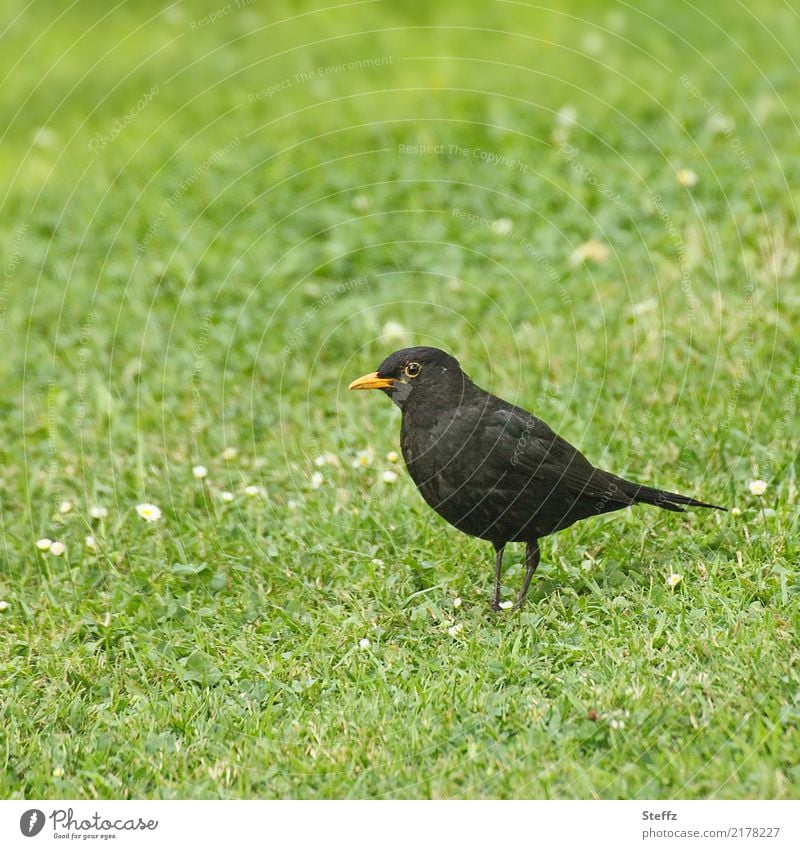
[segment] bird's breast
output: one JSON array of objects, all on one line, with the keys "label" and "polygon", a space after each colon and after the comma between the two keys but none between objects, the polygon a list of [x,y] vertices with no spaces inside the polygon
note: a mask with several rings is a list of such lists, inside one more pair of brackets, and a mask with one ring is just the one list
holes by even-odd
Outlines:
[{"label": "bird's breast", "polygon": [[495,526],[502,499],[499,495],[502,491],[505,470],[486,455],[474,438],[475,426],[456,417],[425,421],[425,426],[418,420],[404,416],[401,438],[402,453],[409,473],[426,502],[450,523],[464,532],[491,539],[491,529]]}]

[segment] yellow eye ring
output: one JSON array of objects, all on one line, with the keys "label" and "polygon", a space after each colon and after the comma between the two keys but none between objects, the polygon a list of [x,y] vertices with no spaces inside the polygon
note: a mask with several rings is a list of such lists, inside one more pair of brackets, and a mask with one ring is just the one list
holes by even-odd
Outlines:
[{"label": "yellow eye ring", "polygon": [[403,370],[405,375],[410,378],[414,378],[418,376],[421,370],[420,364],[416,362],[410,362],[405,365]]}]

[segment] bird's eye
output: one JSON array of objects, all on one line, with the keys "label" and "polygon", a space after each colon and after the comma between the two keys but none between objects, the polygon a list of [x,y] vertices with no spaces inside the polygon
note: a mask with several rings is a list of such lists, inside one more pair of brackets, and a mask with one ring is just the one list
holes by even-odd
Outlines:
[{"label": "bird's eye", "polygon": [[419,375],[421,368],[420,364],[416,362],[410,362],[405,365],[404,370],[405,375],[411,378],[414,378]]}]

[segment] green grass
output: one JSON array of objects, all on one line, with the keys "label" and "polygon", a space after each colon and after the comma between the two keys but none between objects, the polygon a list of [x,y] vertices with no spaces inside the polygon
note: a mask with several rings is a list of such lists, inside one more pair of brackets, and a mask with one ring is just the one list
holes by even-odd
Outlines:
[{"label": "green grass", "polygon": [[[162,15],[156,3],[27,7],[21,0],[3,5],[0,65],[4,101],[0,153],[0,376],[0,601],[0,795],[7,797],[797,797],[800,784],[797,460],[800,297],[797,286],[798,89],[791,47],[800,37],[800,19],[780,1],[747,8],[567,3],[552,11],[511,3],[370,3],[319,11],[307,4],[257,3],[198,25],[224,3],[184,3]],[[490,615],[491,547],[457,533],[428,511],[404,472],[393,486],[381,479],[398,444],[399,413],[382,397],[348,394],[346,384],[406,342],[447,347],[479,384],[535,411],[597,463],[628,476],[740,508],[741,514],[668,514],[645,508],[581,524],[548,539],[527,606],[520,614]],[[590,238],[609,246],[607,260],[575,262],[574,252]],[[522,550],[507,558],[506,592],[517,591]],[[145,500],[162,508],[162,520],[148,525],[134,511]],[[63,558],[36,552],[40,536],[65,542]],[[678,185],[679,167],[697,172],[695,188]],[[760,500],[747,491],[754,477],[769,483]],[[407,153],[405,145],[440,145],[439,153]],[[107,519],[90,519],[93,504],[108,507]],[[190,472],[200,462],[210,470],[203,482]]]}]

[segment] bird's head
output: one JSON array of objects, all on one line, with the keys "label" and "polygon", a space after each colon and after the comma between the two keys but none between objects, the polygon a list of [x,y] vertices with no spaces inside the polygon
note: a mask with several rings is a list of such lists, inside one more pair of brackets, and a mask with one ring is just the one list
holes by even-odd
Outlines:
[{"label": "bird's head", "polygon": [[352,382],[349,386],[350,390],[378,389],[388,394],[401,409],[412,397],[416,399],[442,397],[450,394],[449,390],[456,388],[460,391],[465,377],[456,358],[439,349],[430,347],[414,347],[399,350],[391,354],[382,362],[377,371],[363,376]]}]

